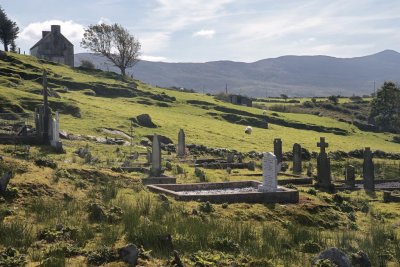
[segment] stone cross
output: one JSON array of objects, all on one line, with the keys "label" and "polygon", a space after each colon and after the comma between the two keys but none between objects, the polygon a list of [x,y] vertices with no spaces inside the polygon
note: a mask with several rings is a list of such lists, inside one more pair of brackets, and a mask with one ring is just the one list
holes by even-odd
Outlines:
[{"label": "stone cross", "polygon": [[282,142],[280,138],[276,138],[273,143],[274,145],[274,155],[276,156],[278,164],[280,164],[282,161]]},{"label": "stone cross", "polygon": [[347,165],[345,169],[345,178],[346,184],[350,187],[355,187],[355,167],[352,165]]},{"label": "stone cross", "polygon": [[160,176],[162,172],[161,159],[161,149],[159,139],[157,134],[154,134],[152,143],[151,164],[151,168],[150,173],[152,177],[158,177]]},{"label": "stone cross", "polygon": [[293,146],[293,172],[296,173],[301,173],[302,171],[302,152],[301,145],[297,143],[296,142]]},{"label": "stone cross", "polygon": [[273,153],[269,152],[263,154],[263,184],[258,187],[259,192],[273,192],[277,191],[277,182],[278,166],[277,158]]},{"label": "stone cross", "polygon": [[328,143],[325,143],[325,138],[321,136],[319,144],[318,142],[316,146],[320,147],[320,153],[317,158],[317,183],[318,187],[322,188],[322,189],[330,191],[333,190],[333,185],[331,181],[331,172],[330,159],[327,155],[325,148],[328,147]]},{"label": "stone cross", "polygon": [[48,144],[50,140],[49,139],[49,126],[50,114],[50,110],[48,102],[48,92],[47,88],[48,84],[47,79],[47,73],[45,69],[43,72],[43,79],[42,77],[43,83],[43,106],[42,121],[43,125],[42,127],[43,131],[42,134],[43,142]]},{"label": "stone cross", "polygon": [[179,133],[178,134],[178,139],[177,156],[180,157],[185,157],[186,151],[185,138],[185,134],[183,129],[180,129]]},{"label": "stone cross", "polygon": [[364,151],[364,156],[363,154],[364,159],[363,164],[363,170],[364,190],[367,191],[371,191],[371,192],[375,191],[375,187],[374,178],[375,180],[374,171],[374,164],[372,159],[373,157],[370,147],[366,147]]},{"label": "stone cross", "polygon": [[320,137],[320,141],[321,142],[317,143],[317,147],[321,148],[320,149],[320,154],[326,154],[325,148],[329,147],[329,144],[325,142],[325,137]]}]

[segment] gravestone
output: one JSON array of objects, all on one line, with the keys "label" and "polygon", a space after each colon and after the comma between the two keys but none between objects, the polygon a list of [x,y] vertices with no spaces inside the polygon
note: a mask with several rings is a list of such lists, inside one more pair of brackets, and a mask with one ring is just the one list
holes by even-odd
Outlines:
[{"label": "gravestone", "polygon": [[258,187],[259,192],[276,192],[277,190],[277,183],[278,165],[277,158],[272,152],[268,152],[263,154],[263,184]]},{"label": "gravestone", "polygon": [[355,186],[355,167],[352,165],[347,165],[345,169],[345,179],[346,183],[349,187],[354,188]]},{"label": "gravestone", "polygon": [[233,153],[228,153],[227,158],[227,163],[233,163],[234,162],[234,158],[235,154]]},{"label": "gravestone", "polygon": [[59,129],[59,114],[60,113],[56,112],[55,118],[51,118],[50,121],[50,127],[49,131],[50,135],[50,142],[51,146],[55,148],[57,152],[61,152],[63,151],[62,144],[59,137],[60,136]]},{"label": "gravestone", "polygon": [[282,142],[280,138],[276,138],[273,143],[274,145],[274,155],[275,155],[277,160],[277,164],[280,164],[282,161]]},{"label": "gravestone", "polygon": [[312,177],[313,171],[313,167],[311,162],[309,162],[307,166],[307,175],[308,177]]},{"label": "gravestone", "polygon": [[158,177],[160,176],[162,172],[161,157],[161,148],[158,136],[157,134],[154,134],[152,144],[151,162],[151,166],[150,173],[152,177]]},{"label": "gravestone", "polygon": [[185,134],[183,129],[180,129],[179,133],[178,134],[178,139],[177,156],[180,157],[185,157],[186,151],[185,138]]},{"label": "gravestone", "polygon": [[4,194],[5,193],[9,182],[12,177],[12,172],[6,172],[0,179],[0,194]]},{"label": "gravestone", "polygon": [[320,148],[320,152],[317,158],[317,186],[320,188],[330,191],[334,189],[333,187],[334,187],[332,183],[331,182],[331,174],[330,159],[327,154],[325,149],[329,146],[329,144],[325,142],[325,138],[324,137],[320,137],[320,142],[316,145]]},{"label": "gravestone", "polygon": [[296,142],[293,146],[293,172],[296,173],[301,173],[302,171],[302,152],[301,145],[297,143]]},{"label": "gravestone", "polygon": [[375,187],[374,178],[375,180],[374,173],[374,164],[372,159],[373,157],[370,147],[366,147],[364,151],[364,156],[363,154],[364,159],[363,164],[363,170],[364,190],[367,191],[371,191],[371,192],[375,191]]}]

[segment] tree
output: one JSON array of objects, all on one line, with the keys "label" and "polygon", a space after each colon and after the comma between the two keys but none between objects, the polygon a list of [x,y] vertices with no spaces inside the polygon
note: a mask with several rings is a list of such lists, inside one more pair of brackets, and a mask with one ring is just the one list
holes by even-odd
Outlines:
[{"label": "tree", "polygon": [[378,126],[383,130],[400,133],[400,90],[399,86],[392,82],[384,82],[384,83],[377,93],[376,96],[371,103],[371,110],[370,117],[374,123]]},{"label": "tree", "polygon": [[339,96],[332,95],[328,97],[328,100],[335,104],[335,105],[339,103]]},{"label": "tree", "polygon": [[3,9],[0,6],[0,40],[4,45],[4,50],[8,52],[8,45],[9,45],[15,42],[15,40],[18,36],[19,30],[19,28],[16,23],[9,19]]},{"label": "tree", "polygon": [[285,103],[287,101],[288,97],[286,94],[281,94],[280,97],[285,100]]},{"label": "tree", "polygon": [[103,24],[90,25],[85,31],[81,44],[83,48],[89,49],[94,52],[102,55],[109,59],[114,65],[120,69],[122,77],[126,75],[126,68],[133,67],[139,60],[141,45],[139,41],[127,31],[128,30],[117,24],[109,25],[102,23]]}]

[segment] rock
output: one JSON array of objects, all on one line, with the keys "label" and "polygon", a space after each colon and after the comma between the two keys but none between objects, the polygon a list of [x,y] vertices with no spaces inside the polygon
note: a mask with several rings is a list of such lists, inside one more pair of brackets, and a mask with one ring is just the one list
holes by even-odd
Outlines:
[{"label": "rock", "polygon": [[135,266],[137,262],[139,255],[139,251],[137,247],[133,244],[130,244],[125,247],[121,248],[120,248],[118,252],[120,259],[129,264]]},{"label": "rock", "polygon": [[360,251],[356,253],[353,253],[351,257],[352,265],[355,267],[372,267],[371,262],[368,256],[365,252],[361,251]]},{"label": "rock", "polygon": [[[161,135],[158,135],[159,142],[163,145],[166,145],[173,144],[173,142],[169,137]],[[153,139],[153,135],[148,135],[146,136],[151,142]]]},{"label": "rock", "polygon": [[140,126],[150,128],[158,128],[156,127],[158,126],[153,123],[151,118],[149,114],[140,114],[142,115],[138,115],[135,120]]},{"label": "rock", "polygon": [[4,194],[5,193],[9,182],[13,175],[12,176],[12,172],[6,172],[0,179],[0,194]]},{"label": "rock", "polygon": [[351,265],[350,261],[346,255],[340,250],[334,247],[332,247],[322,252],[317,256],[316,256],[312,262],[312,266],[316,266],[316,262],[319,260],[323,260],[326,259],[337,265],[339,267],[351,267]]},{"label": "rock", "polygon": [[60,130],[59,133],[59,137],[62,139],[69,139],[69,136],[67,132],[65,131]]}]

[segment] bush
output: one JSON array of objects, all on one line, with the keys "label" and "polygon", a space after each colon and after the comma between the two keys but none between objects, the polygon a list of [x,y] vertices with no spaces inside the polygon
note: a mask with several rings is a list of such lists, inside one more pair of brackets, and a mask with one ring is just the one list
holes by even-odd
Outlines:
[{"label": "bush", "polygon": [[213,205],[209,202],[208,201],[206,202],[200,203],[199,205],[199,209],[201,212],[210,213],[216,210],[214,209]]},{"label": "bush", "polygon": [[95,66],[93,62],[89,60],[81,60],[81,64],[80,67],[87,69],[95,69]]},{"label": "bush", "polygon": [[301,251],[307,253],[317,253],[321,251],[321,246],[317,243],[310,240],[307,240],[301,247]]}]

